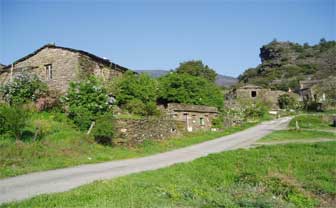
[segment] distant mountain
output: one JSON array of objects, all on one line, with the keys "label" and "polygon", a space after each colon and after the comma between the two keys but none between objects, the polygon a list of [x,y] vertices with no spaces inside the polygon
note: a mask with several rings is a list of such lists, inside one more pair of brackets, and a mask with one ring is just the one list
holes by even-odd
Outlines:
[{"label": "distant mountain", "polygon": [[167,70],[135,70],[136,72],[141,73],[146,73],[152,77],[154,78],[158,78],[167,74],[168,73],[170,72]]},{"label": "distant mountain", "polygon": [[[237,83],[238,81],[239,80],[233,77],[222,75],[218,74],[215,82],[216,82],[217,85],[220,86],[228,87],[233,85]],[[170,72],[167,70],[135,70],[136,72],[141,73],[146,73],[150,75],[151,77],[158,78],[165,75]]]},{"label": "distant mountain", "polygon": [[215,81],[218,86],[219,86],[229,87],[237,83],[238,82],[238,78],[237,80],[236,78],[224,75],[218,74],[216,78],[216,81]]}]

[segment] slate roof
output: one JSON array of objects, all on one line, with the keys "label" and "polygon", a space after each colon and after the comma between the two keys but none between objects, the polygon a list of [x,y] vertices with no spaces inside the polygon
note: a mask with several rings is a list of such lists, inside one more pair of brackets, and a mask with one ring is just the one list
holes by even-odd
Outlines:
[{"label": "slate roof", "polygon": [[[14,66],[17,63],[21,62],[35,55],[45,48],[53,48],[65,50],[84,55],[89,57],[95,61],[101,63],[114,69],[118,69],[124,71],[130,70],[127,68],[114,63],[107,59],[103,58],[100,57],[88,52],[81,50],[70,48],[59,46],[54,45],[56,44],[47,44],[29,54],[13,62]],[[3,69],[7,69],[11,67],[11,64],[4,67],[3,68]]]}]

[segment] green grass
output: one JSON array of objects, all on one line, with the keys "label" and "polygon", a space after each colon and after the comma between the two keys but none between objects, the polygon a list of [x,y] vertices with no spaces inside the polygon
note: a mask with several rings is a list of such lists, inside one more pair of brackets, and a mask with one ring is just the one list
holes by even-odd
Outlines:
[{"label": "green grass", "polygon": [[312,114],[308,115],[303,115],[297,116],[293,119],[291,121],[289,126],[293,128],[297,127],[296,126],[296,120],[298,123],[300,128],[307,129],[323,129],[336,130],[336,128],[331,126],[332,124],[332,116],[329,114]]},{"label": "green grass", "polygon": [[336,142],[312,144],[295,144],[275,146],[266,146],[253,149],[230,151],[212,155],[187,163],[175,165],[171,167],[131,175],[111,180],[101,181],[86,185],[67,192],[49,195],[42,195],[22,202],[3,205],[2,207],[69,207],[73,208],[80,207],[112,207],[116,208],[127,207],[148,208],[153,207],[233,207],[263,207],[267,208],[278,207],[300,207],[304,208],[315,207],[332,207],[336,196],[336,163],[335,156]]},{"label": "green grass", "polygon": [[281,131],[276,131],[266,136],[259,140],[258,141],[264,142],[281,141],[290,140],[309,139],[314,139],[325,138],[336,139],[336,133],[320,131],[300,130],[279,130]]},{"label": "green grass", "polygon": [[[230,128],[223,131],[213,132],[200,132],[186,135],[178,138],[174,138],[162,141],[148,141],[136,147],[129,148],[118,146],[113,147],[100,145],[94,142],[92,138],[77,130],[75,126],[68,120],[64,114],[50,113],[35,113],[32,117],[31,124],[26,130],[25,141],[16,143],[11,139],[4,136],[0,136],[0,178],[19,175],[32,172],[68,167],[77,165],[130,158],[140,157],[175,149],[217,138],[226,135],[245,129],[255,124],[246,124],[242,126]],[[33,123],[39,122],[43,127],[44,136],[40,141],[31,141],[32,133],[34,130]]]}]

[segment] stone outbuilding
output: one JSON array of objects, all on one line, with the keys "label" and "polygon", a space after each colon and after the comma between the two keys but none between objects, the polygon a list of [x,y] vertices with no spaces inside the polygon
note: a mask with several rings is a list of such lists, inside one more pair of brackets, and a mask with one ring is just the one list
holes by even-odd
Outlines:
[{"label": "stone outbuilding", "polygon": [[235,90],[236,98],[239,99],[251,99],[264,98],[268,90],[269,92],[269,89],[266,89],[259,86],[253,85],[245,85]]},{"label": "stone outbuilding", "polygon": [[212,127],[212,120],[217,117],[218,117],[218,109],[215,107],[196,105],[184,104],[172,103],[168,103],[166,109],[167,113],[173,120],[177,121],[184,122],[185,128],[186,130],[190,132],[200,130],[210,130]]},{"label": "stone outbuilding", "polygon": [[323,80],[304,80],[306,81],[301,81],[299,82],[300,86],[300,91],[299,91],[301,98],[302,101],[313,101],[321,103],[325,101],[326,99],[324,92],[321,96],[318,96],[318,94],[315,89],[318,84],[322,83]]},{"label": "stone outbuilding", "polygon": [[299,100],[299,96],[297,94],[290,92],[283,91],[277,90],[272,90],[267,88],[263,88],[259,86],[253,85],[245,85],[235,90],[234,95],[235,93],[235,98],[240,99],[254,100],[258,99],[270,104],[272,108],[272,109],[277,110],[279,109],[278,100],[279,96],[286,94],[288,94],[293,97],[297,100]]},{"label": "stone outbuilding", "polygon": [[46,83],[51,91],[55,91],[63,93],[67,90],[70,82],[82,79],[90,75],[94,75],[100,77],[104,80],[108,80],[123,73],[129,69],[111,62],[107,59],[99,57],[93,54],[80,50],[58,46],[51,44],[47,44],[32,53],[27,55],[10,65],[3,67],[0,71],[0,85],[3,85],[10,80],[17,73],[27,72],[36,74],[40,79]]}]

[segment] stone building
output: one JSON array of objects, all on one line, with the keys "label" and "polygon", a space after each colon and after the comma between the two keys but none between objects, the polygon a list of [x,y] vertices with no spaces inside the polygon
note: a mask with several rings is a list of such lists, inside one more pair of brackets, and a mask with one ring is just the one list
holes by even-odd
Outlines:
[{"label": "stone building", "polygon": [[52,44],[48,44],[16,61],[12,64],[4,67],[0,70],[0,85],[2,85],[9,81],[16,73],[25,72],[36,74],[40,79],[46,83],[51,91],[56,91],[63,93],[68,89],[69,82],[79,80],[89,75],[94,75],[100,77],[105,80],[108,80],[115,76],[119,76],[129,69],[126,68],[111,62],[108,59],[102,58],[87,52],[70,48],[63,47]]},{"label": "stone building", "polygon": [[316,86],[321,83],[322,83],[322,80],[304,80],[306,81],[301,81],[299,82],[300,86],[300,91],[299,91],[301,98],[302,101],[313,101],[321,103],[325,101],[326,99],[324,92],[321,96],[318,96],[318,94],[316,90]]},{"label": "stone building", "polygon": [[241,87],[237,89],[236,88],[235,94],[237,99],[251,99],[264,98],[268,90],[269,92],[269,89],[266,89],[259,86],[253,85],[246,85]]},{"label": "stone building", "polygon": [[235,98],[239,99],[243,99],[254,100],[258,99],[270,104],[273,110],[277,110],[279,109],[278,100],[279,96],[283,95],[284,94],[288,94],[293,97],[297,100],[299,100],[299,96],[296,94],[291,92],[287,92],[278,90],[273,90],[254,85],[246,85],[239,88],[234,92],[235,96]]},{"label": "stone building", "polygon": [[184,122],[185,128],[189,132],[193,131],[202,130],[210,130],[212,126],[212,120],[218,116],[218,109],[215,107],[204,106],[198,105],[180,104],[176,103],[168,103],[166,109],[167,113],[173,120],[177,121]]}]

